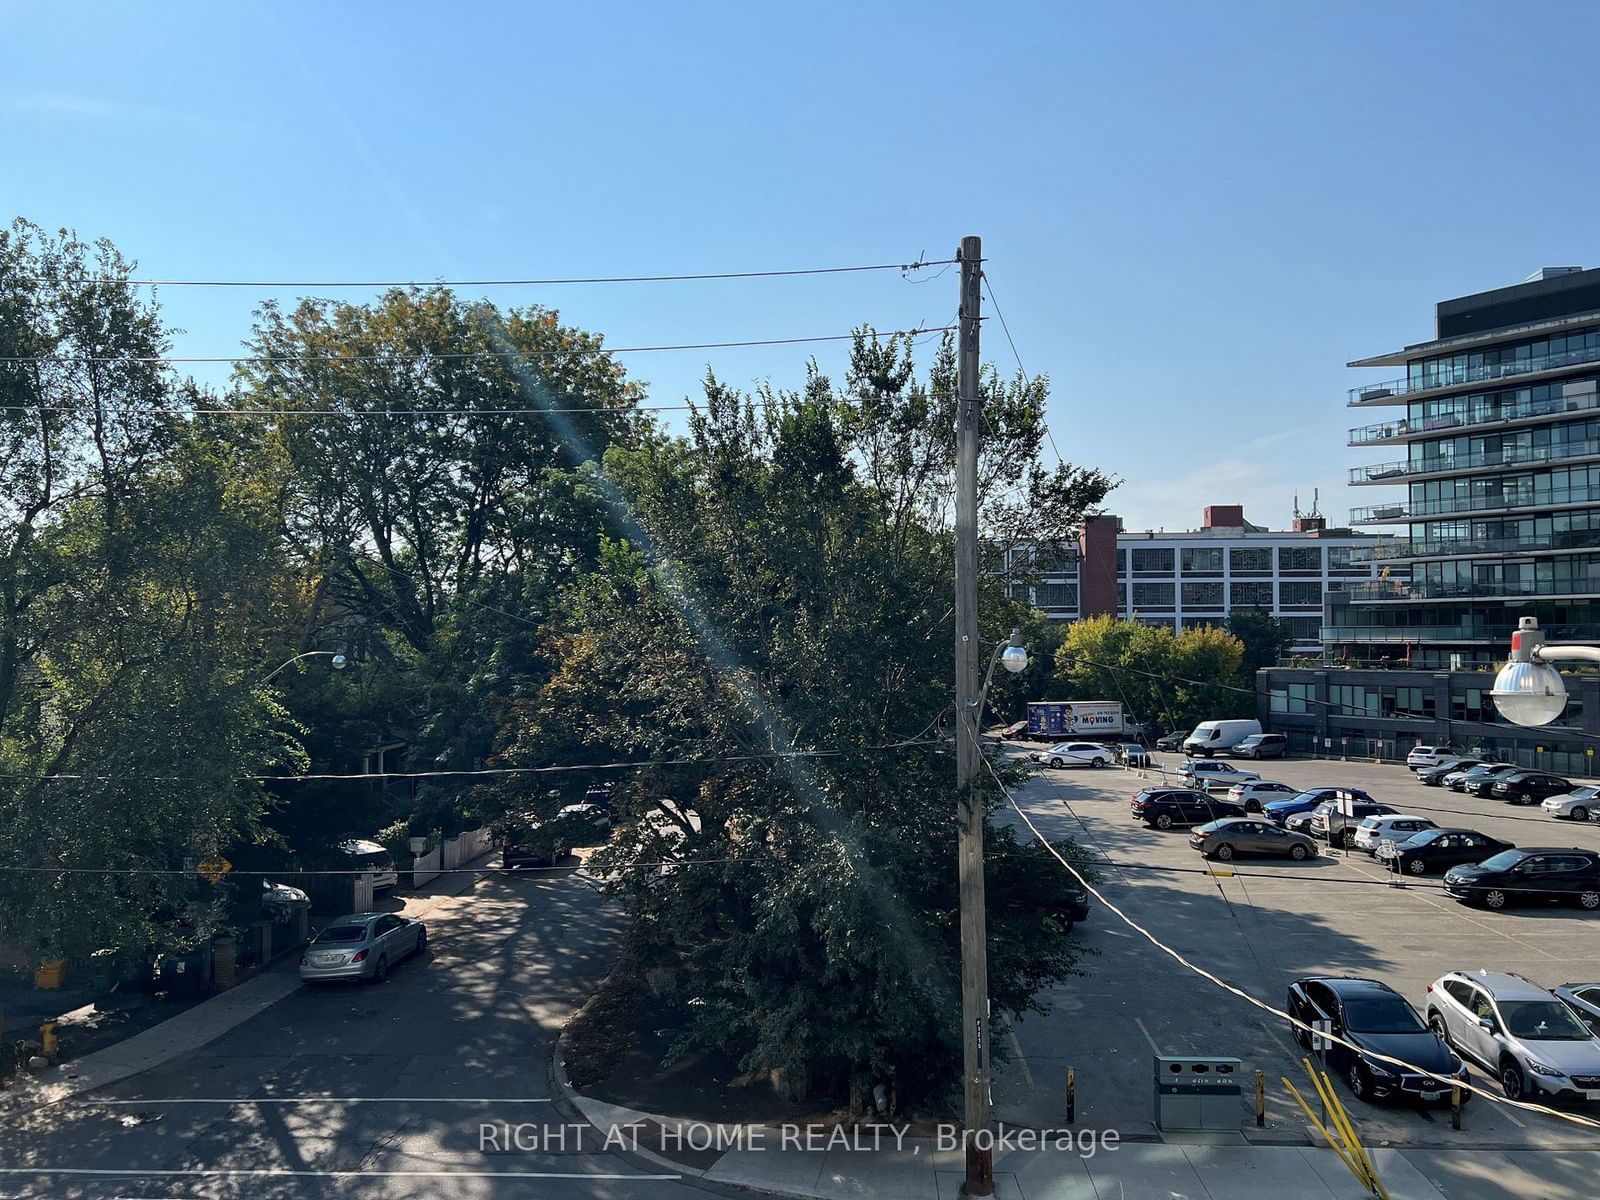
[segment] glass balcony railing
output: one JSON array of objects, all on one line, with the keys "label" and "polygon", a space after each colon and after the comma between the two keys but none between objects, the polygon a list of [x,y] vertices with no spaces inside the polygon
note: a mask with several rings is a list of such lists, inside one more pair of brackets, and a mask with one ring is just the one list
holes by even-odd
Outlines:
[{"label": "glass balcony railing", "polygon": [[1482,468],[1556,462],[1600,455],[1600,439],[1543,446],[1515,446],[1472,454],[1407,460],[1350,469],[1348,483],[1353,484],[1379,482],[1430,473],[1466,471]]},{"label": "glass balcony railing", "polygon": [[1593,577],[1560,580],[1554,579],[1462,581],[1445,582],[1428,580],[1376,580],[1346,588],[1346,595],[1353,604],[1386,601],[1421,601],[1425,600],[1586,595],[1600,594],[1600,575]]},{"label": "glass balcony railing", "polygon": [[1585,348],[1530,358],[1494,363],[1425,375],[1417,380],[1404,378],[1349,389],[1349,404],[1356,407],[1387,402],[1397,397],[1428,391],[1471,385],[1475,383],[1518,377],[1545,371],[1600,361],[1600,348]]},{"label": "glass balcony railing", "polygon": [[1600,410],[1600,390],[1561,397],[1527,401],[1506,405],[1485,405],[1462,412],[1443,413],[1418,420],[1401,419],[1350,429],[1348,444],[1354,446],[1382,443],[1414,434],[1482,426],[1497,426],[1548,415]]},{"label": "glass balcony railing", "polygon": [[1525,492],[1508,492],[1496,494],[1446,498],[1432,501],[1411,501],[1364,506],[1351,509],[1350,520],[1351,525],[1415,519],[1462,513],[1600,502],[1600,487],[1530,489]]},{"label": "glass balcony railing", "polygon": [[[1452,624],[1414,625],[1342,625],[1321,627],[1321,640],[1326,644],[1368,643],[1383,644],[1471,642],[1503,643],[1508,651],[1514,626],[1482,623],[1470,620]],[[1541,621],[1541,629],[1552,642],[1580,642],[1590,645],[1600,640],[1600,624],[1553,626]]]},{"label": "glass balcony railing", "polygon": [[1371,546],[1354,548],[1351,559],[1358,562],[1404,560],[1434,557],[1455,557],[1480,554],[1513,554],[1534,551],[1600,549],[1600,529],[1562,532],[1539,536],[1513,537],[1436,539],[1385,539]]}]

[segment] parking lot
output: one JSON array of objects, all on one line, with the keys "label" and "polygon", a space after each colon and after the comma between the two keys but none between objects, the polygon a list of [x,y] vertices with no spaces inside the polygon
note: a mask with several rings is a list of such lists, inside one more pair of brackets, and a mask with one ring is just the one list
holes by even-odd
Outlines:
[{"label": "parking lot", "polygon": [[[1388,983],[1424,1012],[1426,986],[1447,970],[1486,968],[1518,972],[1546,987],[1600,976],[1600,915],[1565,906],[1514,907],[1498,913],[1462,906],[1439,891],[1439,876],[1400,881],[1362,852],[1326,852],[1310,862],[1242,858],[1228,865],[1232,878],[1155,869],[1207,867],[1181,828],[1158,833],[1131,818],[1128,801],[1139,788],[1175,779],[1182,756],[1158,753],[1154,771],[1048,767],[1014,794],[1043,834],[1076,839],[1088,852],[1106,857],[1100,889],[1133,918],[1190,960],[1279,1009],[1291,980],[1310,974],[1360,975]],[[997,1071],[994,1096],[1000,1120],[1036,1126],[1057,1125],[1063,1118],[1065,1068],[1076,1068],[1078,1124],[1151,1134],[1153,1054],[1232,1055],[1267,1074],[1270,1127],[1299,1131],[1306,1123],[1279,1081],[1283,1075],[1309,1091],[1290,1027],[1189,972],[1097,904],[1079,935],[1089,952],[1082,975],[1052,993],[1050,1015],[1026,1017],[1004,1041],[1012,1060]],[[1423,786],[1403,766],[1321,760],[1287,760],[1239,765],[1294,786],[1355,786],[1399,810],[1427,816],[1440,825],[1473,828],[1521,846],[1600,846],[1600,824],[1554,820],[1539,811]],[[1463,1130],[1452,1131],[1448,1112],[1354,1103],[1341,1081],[1339,1089],[1369,1144],[1600,1148],[1600,1131],[1474,1098],[1466,1107]],[[1474,1066],[1474,1082],[1499,1095],[1494,1080]],[[1571,1109],[1600,1120],[1600,1103]],[[1007,753],[1024,757],[1029,746],[1015,742]]]}]

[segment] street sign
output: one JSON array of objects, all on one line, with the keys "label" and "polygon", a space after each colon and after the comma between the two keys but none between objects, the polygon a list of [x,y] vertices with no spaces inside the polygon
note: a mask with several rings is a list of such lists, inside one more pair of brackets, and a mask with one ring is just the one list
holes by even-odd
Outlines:
[{"label": "street sign", "polygon": [[219,883],[224,876],[232,870],[232,863],[220,856],[202,861],[196,869],[199,875],[213,885]]}]

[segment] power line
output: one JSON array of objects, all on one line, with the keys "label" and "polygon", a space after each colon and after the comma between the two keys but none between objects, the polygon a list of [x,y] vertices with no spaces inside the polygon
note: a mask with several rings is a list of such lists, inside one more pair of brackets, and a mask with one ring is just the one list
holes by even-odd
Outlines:
[{"label": "power line", "polygon": [[[853,340],[857,333],[680,344],[661,344],[621,347],[581,346],[559,349],[433,352],[380,352],[371,354],[194,356],[124,355],[52,355],[0,357],[0,364],[82,363],[102,365],[116,363],[160,365],[240,364],[244,363],[277,364],[307,362],[337,364],[493,359],[512,362],[533,358],[594,354],[607,355],[812,344]],[[950,331],[951,325],[889,331],[878,336],[917,336]]]},{"label": "power line", "polygon": [[[943,746],[943,740],[916,737],[885,744],[843,749],[803,750],[696,758],[622,761],[530,767],[469,768],[406,772],[338,773],[310,773],[290,775],[244,775],[232,777],[227,781],[265,783],[319,781],[360,781],[517,776],[666,767],[685,767],[728,763],[841,757],[857,753],[928,746]],[[0,773],[0,779],[36,782],[220,782],[206,777],[136,774],[102,774],[62,773],[47,775],[16,773]]]},{"label": "power line", "polygon": [[1006,800],[1042,845],[1072,874],[1083,887],[1120,920],[1185,969],[1253,1006],[1285,1021],[1305,1035],[1316,1034],[1370,1059],[1386,1063],[1440,1082],[1444,1086],[1458,1086],[1491,1102],[1541,1113],[1590,1128],[1600,1129],[1600,1121],[1530,1102],[1510,1099],[1453,1076],[1447,1077],[1397,1058],[1355,1044],[1336,1034],[1318,1031],[1289,1013],[1264,1002],[1191,961],[1178,951],[1162,941],[1109,900],[1046,839],[1014,798],[987,756],[982,756]]},{"label": "power line", "polygon": [[892,263],[796,269],[594,277],[445,279],[384,281],[380,280],[289,280],[173,279],[76,276],[53,278],[38,276],[13,276],[22,282],[38,284],[108,284],[124,286],[199,287],[282,289],[304,288],[351,289],[454,287],[554,286],[735,280],[757,278],[776,278],[895,271],[906,274],[932,266],[952,264],[954,259],[930,260],[920,258],[912,263]]},{"label": "power line", "polygon": [[[1023,376],[1025,385],[1030,386],[1032,381],[1025,369],[1012,336],[996,298],[987,272],[982,272],[982,278],[985,289],[1016,361],[1019,373]],[[1059,463],[1064,465],[1064,460],[1055,443],[1048,419],[1045,419],[1044,426],[1047,437]]]}]

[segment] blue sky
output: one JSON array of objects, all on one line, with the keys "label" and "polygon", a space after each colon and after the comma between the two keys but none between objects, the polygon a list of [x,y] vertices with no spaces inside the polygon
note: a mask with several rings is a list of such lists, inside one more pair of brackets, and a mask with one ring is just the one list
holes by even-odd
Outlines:
[{"label": "blue sky", "polygon": [[[1589,3],[1194,3],[919,5],[117,4],[0,6],[10,48],[0,80],[0,212],[113,239],[153,277],[433,279],[767,269],[947,257],[964,233],[982,235],[991,279],[1027,370],[1052,378],[1052,428],[1063,455],[1123,477],[1110,505],[1134,527],[1192,528],[1204,503],[1242,502],[1257,523],[1285,525],[1295,492],[1336,519],[1385,493],[1344,487],[1345,468],[1386,455],[1344,448],[1345,429],[1375,418],[1343,408],[1346,388],[1386,374],[1347,370],[1345,361],[1430,337],[1434,300],[1515,282],[1540,265],[1600,264],[1591,78],[1600,7]],[[956,308],[955,272],[918,284],[887,276],[494,292],[501,303],[547,303],[617,345],[819,335],[946,321]],[[733,384],[800,384],[806,350],[762,348],[629,358],[656,403],[680,403],[710,366]],[[162,297],[183,355],[234,353],[263,293],[169,290]],[[985,357],[1009,370],[1015,363],[994,321],[985,328]],[[821,348],[821,367],[836,371],[842,353]]]}]

